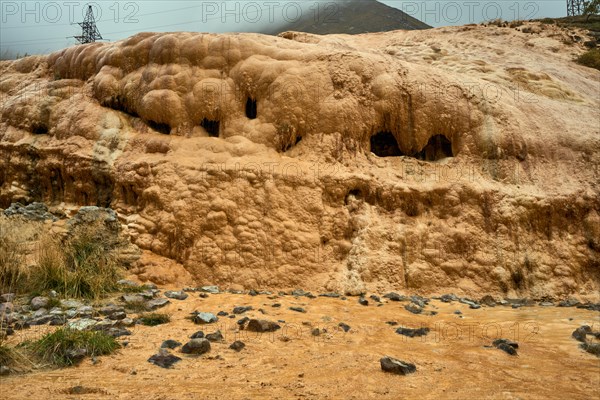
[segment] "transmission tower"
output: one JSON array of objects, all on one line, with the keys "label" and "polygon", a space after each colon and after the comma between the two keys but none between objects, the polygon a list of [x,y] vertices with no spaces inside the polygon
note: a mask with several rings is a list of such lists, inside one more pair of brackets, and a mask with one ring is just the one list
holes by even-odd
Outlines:
[{"label": "transmission tower", "polygon": [[85,18],[83,22],[78,23],[82,28],[82,36],[75,36],[73,37],[81,43],[81,44],[92,43],[97,40],[101,40],[103,39],[96,25],[95,19],[93,13],[92,6],[90,5],[86,14]]},{"label": "transmission tower", "polygon": [[584,0],[567,0],[567,16],[575,16],[582,15],[584,8]]}]

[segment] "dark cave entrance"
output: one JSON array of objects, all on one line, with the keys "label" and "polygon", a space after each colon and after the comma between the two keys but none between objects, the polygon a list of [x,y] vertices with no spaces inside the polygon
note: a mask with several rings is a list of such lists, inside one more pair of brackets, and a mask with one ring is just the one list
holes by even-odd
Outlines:
[{"label": "dark cave entrance", "polygon": [[247,118],[252,119],[256,119],[257,117],[257,101],[249,97],[246,103],[245,110]]},{"label": "dark cave entrance", "polygon": [[171,129],[169,125],[167,124],[154,122],[156,121],[147,121],[148,125],[154,130],[163,134],[170,134]]},{"label": "dark cave entrance", "polygon": [[430,138],[426,146],[417,154],[416,158],[426,161],[436,161],[448,157],[453,157],[452,146],[450,140],[443,135],[435,135]]},{"label": "dark cave entrance", "polygon": [[380,157],[385,157],[400,156],[404,154],[400,150],[396,139],[392,133],[388,131],[383,131],[375,134],[370,139],[371,152]]},{"label": "dark cave entrance", "polygon": [[211,138],[212,137],[219,137],[220,126],[220,122],[219,121],[211,120],[204,118],[200,124],[200,126],[204,128]]}]

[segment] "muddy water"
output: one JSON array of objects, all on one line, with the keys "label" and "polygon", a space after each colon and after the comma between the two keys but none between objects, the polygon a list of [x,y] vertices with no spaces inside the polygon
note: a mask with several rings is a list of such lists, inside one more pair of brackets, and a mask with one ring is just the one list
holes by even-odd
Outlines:
[{"label": "muddy water", "polygon": [[[389,302],[378,308],[372,301],[366,307],[358,304],[357,299],[305,298],[284,297],[269,299],[264,295],[254,296],[227,294],[211,295],[205,300],[192,293],[186,301],[176,301],[161,310],[171,315],[172,323],[155,327],[135,327],[128,346],[111,356],[101,357],[95,365],[87,358],[79,367],[1,378],[2,399],[252,399],[256,398],[349,399],[555,399],[592,399],[598,396],[600,384],[600,359],[579,349],[578,343],[570,337],[573,330],[583,324],[600,327],[599,313],[575,308],[535,307],[512,308],[496,307],[473,310],[460,303],[448,304],[433,300],[426,310],[437,311],[437,315],[414,315],[403,309],[405,303]],[[166,338],[184,342],[197,329],[209,333],[219,328],[225,337],[225,343],[213,343],[211,352],[201,357],[186,356],[173,351],[184,359],[171,369],[163,369],[146,362]],[[221,316],[217,324],[199,326],[184,318],[193,311],[230,312],[235,305],[252,305],[254,309],[245,315],[274,320],[285,320],[279,332],[260,335],[236,330],[238,316],[234,319]],[[385,354],[416,364],[417,372],[406,377],[381,372],[379,360]],[[408,338],[397,334],[385,321],[395,321],[406,327],[429,327],[432,331],[423,338]],[[498,336],[519,342],[518,356],[514,357],[494,348],[485,348]],[[244,341],[247,347],[238,353],[227,347],[236,339]],[[75,386],[82,386],[92,393],[71,395],[68,389]],[[347,334],[335,327],[342,321],[353,328]],[[315,328],[327,329],[328,333],[316,337],[310,333]],[[307,312],[301,313],[289,310],[290,305],[304,307]],[[462,317],[453,313],[456,309],[462,311]],[[281,308],[271,307],[280,302]]]}]

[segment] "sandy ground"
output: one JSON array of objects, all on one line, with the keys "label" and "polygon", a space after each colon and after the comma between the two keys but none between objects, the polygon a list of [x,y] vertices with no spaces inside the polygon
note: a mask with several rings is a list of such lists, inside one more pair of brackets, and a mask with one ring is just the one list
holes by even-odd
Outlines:
[{"label": "sandy ground", "polygon": [[[498,307],[473,310],[460,303],[447,304],[433,299],[427,309],[438,311],[437,315],[412,315],[402,307],[407,303],[388,302],[378,308],[371,300],[369,306],[358,305],[356,296],[346,300],[319,297],[315,299],[287,296],[270,299],[265,295],[216,294],[203,299],[192,293],[185,301],[175,301],[161,310],[171,315],[171,323],[155,327],[135,326],[128,345],[112,356],[101,357],[95,366],[89,358],[77,367],[52,371],[48,370],[1,378],[2,399],[133,399],[225,399],[284,398],[319,399],[413,398],[428,399],[598,399],[600,383],[600,359],[579,349],[578,342],[571,338],[571,331],[583,324],[600,326],[599,313],[580,309],[536,306],[517,309]],[[147,362],[165,339],[174,339],[184,343],[191,334],[200,329],[207,334],[219,328],[225,337],[224,343],[213,343],[211,351],[203,356],[187,356],[173,350],[184,359],[171,369],[160,368]],[[245,315],[274,320],[285,320],[280,331],[261,335],[244,331],[236,333],[236,318],[221,317],[216,324],[198,326],[185,318],[191,311],[230,312],[235,305],[251,305],[255,308]],[[407,377],[382,372],[378,361],[384,354],[417,364],[417,372]],[[407,338],[398,334],[386,321],[396,321],[405,327],[431,327],[430,335],[420,338]],[[483,347],[499,336],[519,342],[518,357],[511,356],[497,349]],[[228,348],[235,339],[245,341],[247,347],[238,353]],[[91,393],[72,395],[68,390],[79,384]],[[316,337],[310,334],[313,328],[325,328],[330,333]],[[341,321],[353,328],[347,333],[336,328]],[[301,313],[289,310],[291,306],[303,306],[307,312]],[[463,318],[454,314],[454,310],[462,310]],[[282,308],[272,308],[273,303],[280,303]],[[26,335],[37,333],[31,329]]]}]

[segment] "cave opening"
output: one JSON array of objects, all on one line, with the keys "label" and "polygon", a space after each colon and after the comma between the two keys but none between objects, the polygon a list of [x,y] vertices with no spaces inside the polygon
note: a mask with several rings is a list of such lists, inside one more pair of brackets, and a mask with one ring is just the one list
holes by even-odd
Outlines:
[{"label": "cave opening", "polygon": [[245,110],[247,118],[252,119],[256,119],[257,117],[257,104],[256,100],[250,97],[248,97],[245,108]]},{"label": "cave opening", "polygon": [[49,132],[47,125],[42,123],[33,123],[31,127],[31,130],[33,134],[48,134],[48,130]]},{"label": "cave opening", "polygon": [[148,122],[147,120],[148,125],[154,130],[163,134],[170,134],[171,129],[169,125],[164,123],[158,123],[154,121],[149,120]]},{"label": "cave opening", "polygon": [[399,147],[396,139],[392,133],[388,131],[381,131],[370,137],[370,142],[371,152],[380,157],[385,157],[400,156],[404,155],[401,151]]},{"label": "cave opening", "polygon": [[210,120],[206,118],[204,118],[200,124],[200,126],[204,128],[210,137],[219,137],[220,126],[220,122],[217,120]]},{"label": "cave opening", "polygon": [[431,137],[428,141],[427,145],[417,154],[416,158],[426,161],[436,161],[448,157],[453,157],[452,145],[450,141],[446,136],[439,134]]}]

